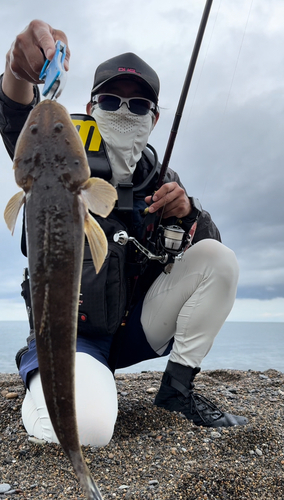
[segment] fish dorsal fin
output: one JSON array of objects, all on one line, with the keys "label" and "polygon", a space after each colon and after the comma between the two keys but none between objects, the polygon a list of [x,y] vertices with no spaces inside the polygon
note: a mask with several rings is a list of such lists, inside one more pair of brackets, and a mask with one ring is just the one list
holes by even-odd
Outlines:
[{"label": "fish dorsal fin", "polygon": [[85,203],[90,210],[94,213],[103,217],[106,217],[112,210],[117,199],[117,193],[115,188],[110,184],[102,179],[98,178],[91,178],[84,183],[82,187],[81,194]]},{"label": "fish dorsal fin", "polygon": [[108,248],[107,240],[104,232],[101,228],[97,221],[88,213],[85,218],[84,228],[86,236],[87,236],[94,265],[97,273],[98,273],[104,261],[107,254]]},{"label": "fish dorsal fin", "polygon": [[25,195],[24,191],[19,191],[21,192],[16,193],[8,202],[4,212],[4,218],[7,225],[9,229],[12,233],[13,235],[17,217],[21,208],[25,201]]}]

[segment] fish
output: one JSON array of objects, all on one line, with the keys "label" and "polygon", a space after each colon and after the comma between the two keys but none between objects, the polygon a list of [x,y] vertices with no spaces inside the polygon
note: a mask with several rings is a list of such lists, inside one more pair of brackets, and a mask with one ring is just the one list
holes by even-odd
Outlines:
[{"label": "fish", "polygon": [[112,211],[118,195],[114,187],[102,179],[90,177],[90,170],[82,141],[65,107],[55,101],[46,99],[35,106],[29,115],[17,141],[13,166],[16,182],[21,189],[7,204],[4,215],[7,226],[13,234],[17,217],[22,205],[25,204],[25,222],[31,297],[40,376],[48,412],[59,442],[69,459],[88,500],[102,500],[101,494],[84,460],[79,440],[76,417],[74,380],[78,309],[85,234],[88,240],[95,268],[98,273],[105,259],[107,252],[107,242],[105,234],[96,220],[89,212],[105,217]]}]

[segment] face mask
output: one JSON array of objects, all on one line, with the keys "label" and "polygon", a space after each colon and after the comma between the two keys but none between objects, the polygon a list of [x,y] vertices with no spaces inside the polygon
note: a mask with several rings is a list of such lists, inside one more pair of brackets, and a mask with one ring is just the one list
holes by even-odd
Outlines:
[{"label": "face mask", "polygon": [[143,116],[134,114],[129,111],[126,104],[123,104],[117,111],[105,111],[99,108],[93,108],[92,115],[98,124],[99,130],[105,142],[109,158],[111,163],[113,176],[110,182],[115,186],[120,182],[131,182],[137,163],[141,158],[143,149],[146,147],[150,133],[154,127],[154,117],[151,112]]}]

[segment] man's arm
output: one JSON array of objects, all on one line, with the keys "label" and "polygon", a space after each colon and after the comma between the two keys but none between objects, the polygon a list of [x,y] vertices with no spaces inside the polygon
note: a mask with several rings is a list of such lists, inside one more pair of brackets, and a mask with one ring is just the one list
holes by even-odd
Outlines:
[{"label": "man's arm", "polygon": [[19,135],[28,115],[33,108],[40,100],[40,95],[37,86],[33,86],[33,98],[31,103],[27,106],[16,102],[12,100],[4,94],[2,88],[3,74],[0,78],[0,131],[5,146],[9,155],[13,160],[15,146]]},{"label": "man's arm", "polygon": [[[186,231],[189,231],[196,219],[196,211],[191,205],[190,199],[187,194],[185,189],[177,173],[169,168],[165,178],[166,183],[155,193],[159,195],[157,200],[153,202],[151,211],[163,210],[163,218],[167,220],[173,217],[180,219],[182,228]],[[193,243],[208,238],[215,239],[221,242],[221,238],[219,230],[213,221],[209,213],[203,210],[199,216],[197,227],[193,240]],[[151,202],[151,196],[149,196],[144,199],[149,205]]]}]

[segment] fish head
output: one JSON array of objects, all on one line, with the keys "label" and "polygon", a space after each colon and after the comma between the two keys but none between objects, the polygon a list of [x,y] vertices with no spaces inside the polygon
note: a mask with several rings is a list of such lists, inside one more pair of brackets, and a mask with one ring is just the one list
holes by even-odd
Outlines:
[{"label": "fish head", "polygon": [[28,194],[35,181],[40,179],[47,187],[49,180],[51,174],[57,176],[59,181],[63,183],[71,192],[76,192],[79,188],[90,176],[90,170],[82,141],[65,107],[53,100],[45,100],[40,103],[31,111],[21,132],[18,139],[15,150],[14,164],[15,178],[18,185]]}]

